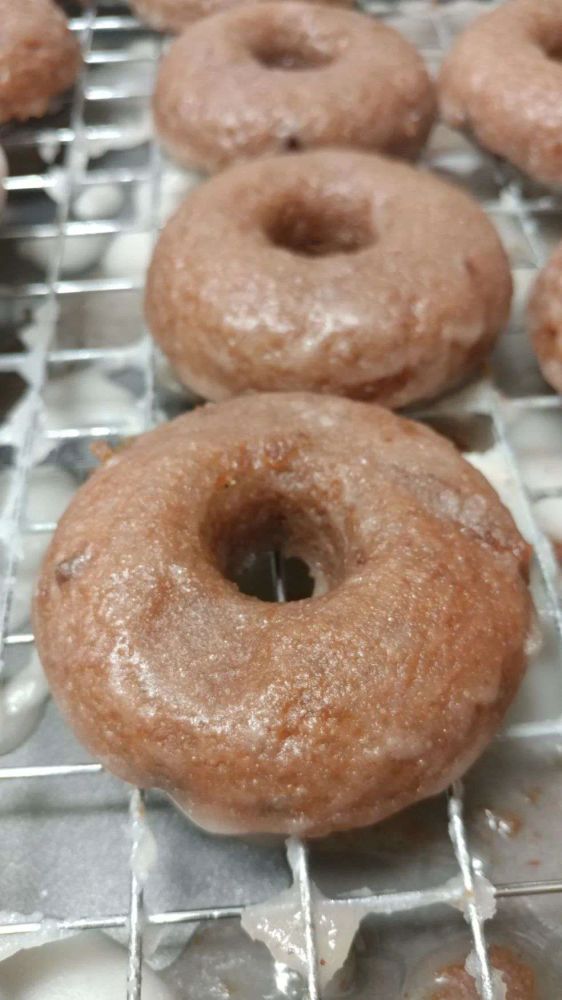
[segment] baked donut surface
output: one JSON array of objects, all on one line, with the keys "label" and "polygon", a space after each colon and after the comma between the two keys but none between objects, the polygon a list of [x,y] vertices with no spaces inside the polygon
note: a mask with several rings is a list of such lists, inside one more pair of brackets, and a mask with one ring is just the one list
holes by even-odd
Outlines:
[{"label": "baked donut surface", "polygon": [[511,293],[510,267],[495,230],[479,206],[457,188],[411,166],[365,154],[327,150],[295,156],[266,159],[229,169],[191,192],[162,232],[148,273],[145,304],[149,328],[183,381],[202,396],[214,400],[245,391],[311,390],[377,400],[394,408],[434,396],[469,375],[486,355],[508,316]]},{"label": "baked donut surface", "polygon": [[457,40],[443,66],[438,86],[442,116],[453,126],[471,131],[483,147],[508,160],[530,176],[548,185],[562,185],[562,63],[559,57],[562,50],[562,4],[558,0],[508,0],[496,9],[479,17]]},{"label": "baked donut surface", "polygon": [[[510,516],[486,481],[439,434],[376,406],[307,394],[257,395],[202,407],[138,438],[99,469],[79,491],[61,521],[46,556],[36,592],[33,618],[38,650],[54,694],[81,739],[108,768],[130,782],[164,789],[202,826],[219,832],[297,832],[311,836],[372,823],[419,799],[437,793],[467,768],[497,729],[521,679],[531,606],[526,582],[528,551]],[[307,562],[318,588],[311,598],[282,604],[268,603],[242,593],[231,579],[251,554],[273,547]]]},{"label": "baked donut surface", "polygon": [[59,6],[51,0],[0,0],[0,123],[15,119],[24,120],[45,114],[52,98],[69,88],[76,78],[80,63],[80,51],[78,42],[69,28],[65,17]]},{"label": "baked donut surface", "polygon": [[[130,0],[131,6],[139,16],[148,24],[158,30],[164,31],[179,32],[188,25],[197,20],[241,4],[245,0]],[[353,0],[310,0],[327,5],[344,7],[353,6]]]},{"label": "baked donut surface", "polygon": [[560,393],[562,393],[562,242],[556,249],[536,280],[529,303],[529,317],[531,337],[544,378]]},{"label": "baked donut surface", "polygon": [[433,121],[435,105],[434,89],[420,56],[396,31],[357,12],[286,0],[241,6],[198,22],[176,39],[161,64],[153,101],[155,125],[161,141],[172,156],[185,165],[213,172],[235,161],[270,154],[334,145],[381,151],[407,157],[414,156],[424,144]]}]

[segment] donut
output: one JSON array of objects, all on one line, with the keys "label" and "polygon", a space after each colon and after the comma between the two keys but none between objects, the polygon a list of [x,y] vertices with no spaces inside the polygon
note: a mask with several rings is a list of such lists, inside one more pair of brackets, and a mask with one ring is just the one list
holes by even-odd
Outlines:
[{"label": "donut", "polygon": [[444,63],[438,85],[441,112],[444,119],[454,127],[472,132],[482,146],[509,161],[529,176],[547,185],[562,185],[562,65],[558,57],[562,48],[562,5],[559,0],[509,0],[496,9],[481,16],[462,33]]},{"label": "donut", "polygon": [[[535,975],[533,970],[510,948],[494,945],[489,952],[489,959],[493,969],[501,977],[500,981],[504,988],[506,1000],[539,1000]],[[480,995],[474,976],[467,971],[464,962],[444,967],[436,976],[434,989],[430,992],[411,995],[411,1000],[479,1000]]]},{"label": "donut", "polygon": [[45,114],[53,97],[69,88],[77,76],[80,64],[80,52],[79,43],[69,28],[66,19],[59,6],[50,0],[0,0],[0,124],[13,119],[24,120]]},{"label": "donut", "polygon": [[534,285],[529,304],[529,317],[531,337],[544,378],[557,392],[562,393],[562,243],[560,243],[546,265],[540,273]]},{"label": "donut", "polygon": [[[299,393],[254,395],[198,408],[140,437],[98,469],[72,500],[47,551],[36,592],[33,616],[37,647],[54,694],[82,742],[112,771],[138,786],[163,788],[200,826],[223,833],[267,832],[313,836],[375,822],[417,800],[439,792],[470,765],[497,729],[522,677],[531,607],[527,585],[528,549],[492,488],[447,441],[431,430],[376,406],[338,398]],[[306,563],[316,584],[312,596],[284,603],[268,602],[242,592],[235,582],[254,555],[272,549]]]},{"label": "donut", "polygon": [[401,163],[350,151],[323,150],[296,156],[258,160],[230,168],[192,191],[160,235],[147,277],[145,307],[151,332],[185,384],[212,401],[245,391],[309,390],[339,394],[398,407],[436,395],[465,377],[483,360],[508,317],[511,292],[510,266],[494,229],[478,205],[468,196],[434,176]]},{"label": "donut", "polygon": [[419,55],[396,31],[357,12],[283,0],[240,6],[197,22],[175,40],[160,66],[153,103],[155,125],[160,139],[171,156],[184,165],[212,172],[233,162],[263,155],[332,145],[347,146],[413,158],[426,141],[434,116],[434,89]]},{"label": "donut", "polygon": [[[131,6],[141,19],[157,30],[161,31],[180,32],[185,26],[202,17],[206,17],[241,3],[244,0],[130,0]],[[314,2],[337,6],[353,6],[353,0],[309,0]]]}]

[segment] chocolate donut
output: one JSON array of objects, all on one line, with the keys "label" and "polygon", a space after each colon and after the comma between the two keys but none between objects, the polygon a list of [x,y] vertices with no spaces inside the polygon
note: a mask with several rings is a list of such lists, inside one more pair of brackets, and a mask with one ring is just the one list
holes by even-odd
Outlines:
[{"label": "chocolate donut", "polygon": [[234,167],[197,188],[185,200],[160,236],[147,278],[146,311],[151,331],[183,381],[202,396],[214,400],[249,390],[311,390],[345,395],[398,407],[436,395],[468,375],[486,355],[508,316],[511,292],[510,267],[495,231],[478,205],[464,193],[428,173],[382,158],[344,151],[320,152],[261,160]]},{"label": "chocolate donut", "polygon": [[[312,836],[375,822],[417,800],[439,792],[468,767],[497,729],[523,675],[531,603],[526,583],[528,549],[493,490],[447,441],[427,428],[372,405],[308,394],[263,394],[199,408],[143,436],[118,453],[81,488],[60,522],[42,567],[33,613],[37,647],[55,696],[82,741],[111,770],[130,782],[167,790],[197,823],[218,832],[296,832]],[[287,603],[269,603],[241,592],[233,581],[253,554],[271,548],[306,561],[317,586],[313,596]]]},{"label": "chocolate donut", "polygon": [[562,5],[559,0],[509,0],[496,9],[478,18],[459,38],[445,62],[439,80],[440,107],[444,119],[455,127],[471,131],[484,147],[508,160],[530,176],[548,185],[562,185],[562,65],[558,57],[562,51]]},{"label": "chocolate donut", "polygon": [[238,7],[198,22],[176,39],[162,63],[154,96],[154,118],[160,138],[171,155],[183,164],[213,172],[235,161],[273,153],[335,145],[382,151],[406,157],[414,157],[426,140],[434,115],[434,90],[421,59],[411,45],[393,29],[353,11],[332,9],[308,3],[269,2]]},{"label": "chocolate donut", "polygon": [[70,30],[65,17],[58,5],[50,0],[0,0],[0,123],[15,119],[24,120],[45,114],[52,98],[71,86],[77,75],[80,63],[79,43]]},{"label": "chocolate donut", "polygon": [[562,393],[562,242],[557,248],[537,278],[531,296],[529,306],[529,317],[531,337],[544,378],[560,393]]},{"label": "chocolate donut", "polygon": [[[148,24],[158,30],[163,31],[180,32],[183,28],[202,17],[211,15],[241,4],[245,0],[130,0],[131,6],[139,16]],[[308,0],[313,2],[336,6],[353,6],[353,0]]]}]

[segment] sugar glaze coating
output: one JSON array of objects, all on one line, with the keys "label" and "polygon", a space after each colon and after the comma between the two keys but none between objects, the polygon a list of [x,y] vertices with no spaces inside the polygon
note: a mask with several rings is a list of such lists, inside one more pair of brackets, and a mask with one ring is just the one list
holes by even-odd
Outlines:
[{"label": "sugar glaze coating", "polygon": [[382,402],[393,408],[435,396],[468,376],[485,358],[508,317],[511,294],[509,263],[493,226],[477,204],[458,189],[423,171],[379,157],[347,151],[324,150],[291,157],[270,158],[229,169],[191,192],[161,233],[147,278],[145,306],[150,329],[184,383],[205,398],[216,400],[245,391],[311,390]]},{"label": "sugar glaze coating", "polygon": [[530,331],[532,340],[544,378],[560,393],[562,393],[562,242],[556,249],[536,280],[530,299],[529,310]]},{"label": "sugar glaze coating", "polygon": [[154,97],[154,117],[158,135],[171,155],[184,165],[214,172],[235,161],[266,155],[332,145],[351,147],[409,157],[416,155],[426,140],[435,112],[434,89],[418,52],[394,30],[357,12],[283,0],[279,2],[248,4],[197,22],[176,39],[161,64]]},{"label": "sugar glaze coating", "polygon": [[[55,696],[79,736],[109,769],[137,785],[162,787],[203,826],[225,832],[295,832],[312,836],[375,822],[413,802],[442,790],[468,767],[497,729],[521,679],[531,606],[526,581],[528,549],[490,485],[438,434],[376,406],[309,394],[263,394],[202,407],[142,436],[118,453],[81,488],[60,522],[43,564],[32,614],[38,649]],[[254,550],[272,545],[306,560],[324,592],[305,600],[273,605],[243,594],[225,574]]]},{"label": "sugar glaze coating", "polygon": [[470,130],[484,147],[508,160],[535,179],[548,185],[561,186],[562,180],[562,64],[558,56],[562,50],[562,5],[559,0],[507,0],[496,9],[481,16],[462,33],[445,61],[438,81],[441,112],[446,121],[455,127]]},{"label": "sugar glaze coating", "polygon": [[[148,24],[157,30],[175,32],[180,32],[188,25],[200,18],[209,16],[242,4],[245,0],[130,0],[131,6],[136,13]],[[310,0],[314,2],[328,5],[348,7],[353,5],[353,0]]]},{"label": "sugar glaze coating", "polygon": [[45,114],[52,98],[69,88],[76,78],[80,63],[79,43],[70,30],[65,17],[59,6],[51,0],[0,0],[0,124],[14,119],[24,120]]}]

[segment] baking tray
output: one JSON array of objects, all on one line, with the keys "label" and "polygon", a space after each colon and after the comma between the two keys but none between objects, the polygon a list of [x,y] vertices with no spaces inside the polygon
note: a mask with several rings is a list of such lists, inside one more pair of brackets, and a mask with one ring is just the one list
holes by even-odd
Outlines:
[{"label": "baking tray", "polygon": [[[462,137],[439,124],[424,155],[425,164],[473,193],[494,221],[510,255],[516,291],[512,320],[481,377],[420,415],[454,440],[498,488],[534,549],[533,588],[538,620],[529,673],[504,730],[468,775],[450,794],[415,807],[375,828],[336,835],[306,847],[297,843],[297,886],[305,914],[311,919],[310,878],[328,895],[349,897],[364,887],[390,895],[413,889],[421,894],[411,911],[366,919],[343,972],[328,989],[327,995],[397,1000],[422,994],[435,969],[475,947],[485,1000],[501,1000],[488,957],[489,943],[507,944],[535,965],[542,997],[562,996],[562,857],[562,696],[559,556],[562,546],[562,402],[542,380],[525,333],[524,303],[535,274],[562,233],[562,199],[528,182]],[[96,464],[91,444],[118,441],[185,410],[190,404],[142,328],[142,288],[155,233],[196,178],[164,161],[152,139],[148,102],[164,40],[138,23],[123,3],[66,4],[86,60],[72,97],[61,102],[49,118],[0,131],[10,164],[7,207],[0,227],[0,537],[4,587],[0,593],[5,683],[34,662],[29,607],[33,579],[58,517],[76,488]],[[271,958],[266,948],[245,936],[238,918],[245,905],[268,899],[290,884],[285,845],[276,839],[215,838],[191,826],[160,793],[131,791],[86,755],[50,701],[15,749],[0,758],[0,954],[15,943],[35,944],[63,930],[106,929],[123,940],[123,998],[144,997],[142,949],[176,998],[275,998],[319,995],[312,919],[307,942],[308,983]],[[489,4],[481,0],[455,0],[441,5],[421,0],[369,4],[368,11],[385,18],[415,44],[434,71],[456,33]],[[465,917],[448,906],[424,907],[425,892],[460,873],[468,902]],[[480,871],[496,885],[497,914],[490,923],[470,892]],[[139,860],[154,839],[156,850],[146,885]]]}]

